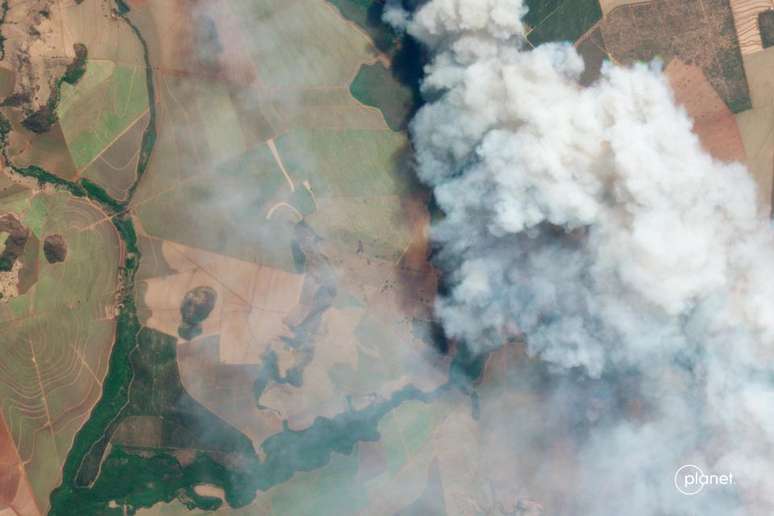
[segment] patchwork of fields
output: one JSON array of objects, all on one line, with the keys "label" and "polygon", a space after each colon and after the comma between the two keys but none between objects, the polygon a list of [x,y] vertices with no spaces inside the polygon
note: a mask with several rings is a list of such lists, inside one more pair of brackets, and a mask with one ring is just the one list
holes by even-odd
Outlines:
[{"label": "patchwork of fields", "polygon": [[[186,514],[192,509],[244,514],[307,515],[343,514],[477,514],[516,498],[514,470],[497,457],[480,457],[481,450],[458,442],[494,443],[504,435],[477,425],[478,412],[515,411],[537,429],[543,423],[528,418],[537,396],[523,387],[516,373],[498,369],[499,355],[477,365],[484,386],[455,385],[465,374],[452,353],[438,354],[432,310],[440,278],[429,261],[430,196],[414,179],[407,125],[418,104],[422,51],[381,23],[382,2],[371,0],[125,0],[86,0],[53,5],[47,17],[11,3],[7,50],[20,55],[26,26],[39,27],[47,47],[30,71],[0,59],[0,86],[4,173],[0,177],[0,215],[13,215],[28,232],[23,255],[0,278],[10,295],[0,301],[0,513],[43,514],[53,502],[55,514],[101,513]],[[725,0],[645,1],[527,0],[528,42],[534,46],[557,40],[574,42],[589,66],[581,82],[593,83],[606,59],[621,63],[661,58],[677,99],[693,118],[699,139],[716,159],[746,161],[768,202],[774,159],[774,96],[769,72],[774,54],[759,44],[748,4]],[[215,297],[197,335],[181,334],[183,298],[199,286],[210,289]],[[72,83],[61,80],[77,43],[89,48],[83,75]],[[33,108],[50,106],[51,128],[39,134],[23,124]],[[57,264],[46,260],[43,241],[53,234],[66,241],[66,258]],[[43,98],[12,99],[32,80],[45,84]],[[496,404],[485,396],[506,389],[511,393]],[[546,459],[561,464],[562,449],[551,449]],[[523,477],[538,475],[524,464]]]}]

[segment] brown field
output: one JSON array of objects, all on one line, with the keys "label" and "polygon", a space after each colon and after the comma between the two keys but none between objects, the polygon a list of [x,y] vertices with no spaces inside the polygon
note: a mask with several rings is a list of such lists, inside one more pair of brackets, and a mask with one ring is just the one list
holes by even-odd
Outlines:
[{"label": "brown field", "polygon": [[54,124],[48,132],[38,135],[27,130],[20,125],[22,117],[12,111],[9,115],[13,130],[9,137],[8,152],[15,165],[22,166],[36,165],[61,177],[71,180],[77,176],[77,172],[71,157],[59,123]]},{"label": "brown field", "polygon": [[[424,371],[415,376],[411,364],[417,364],[426,346],[411,334],[413,317],[428,317],[435,290],[435,274],[426,263],[426,216],[417,215],[416,240],[398,264],[351,254],[335,254],[335,247],[325,248],[333,267],[345,273],[339,274],[340,288],[352,300],[325,313],[321,326],[314,338],[314,359],[305,367],[303,385],[297,388],[287,385],[269,385],[260,401],[269,410],[258,410],[252,389],[264,352],[270,347],[278,353],[282,372],[302,358],[277,342],[278,337],[291,334],[285,320],[300,307],[303,276],[222,256],[165,241],[153,252],[173,273],[145,280],[144,304],[150,311],[148,325],[174,335],[180,322],[179,305],[184,294],[193,286],[208,285],[218,292],[219,300],[210,318],[204,322],[204,335],[191,342],[178,344],[178,357],[183,384],[190,394],[208,408],[252,438],[256,444],[278,428],[279,421],[286,419],[293,429],[305,428],[318,416],[334,416],[347,408],[345,400],[348,394],[358,406],[376,397],[384,397],[410,382],[429,390],[445,382],[445,370],[440,367],[436,375]],[[330,370],[343,367],[350,378],[340,385],[332,383]],[[371,314],[367,323],[363,326],[364,316]]]},{"label": "brown field", "polygon": [[265,438],[280,431],[282,427],[282,421],[278,414],[272,411],[257,409],[253,386],[258,374],[259,366],[221,364],[219,354],[218,336],[213,338],[197,339],[189,343],[179,344],[177,354],[182,384],[190,395],[208,409],[238,429],[251,439],[257,450]]},{"label": "brown field", "polygon": [[19,516],[30,516],[42,514],[32,495],[22,461],[14,444],[13,439],[2,416],[0,416],[0,515],[7,509],[10,515]]},{"label": "brown field", "polygon": [[766,213],[771,212],[772,176],[774,172],[774,78],[771,73],[774,62],[774,47],[745,56],[744,61],[753,101],[753,109],[736,115],[737,122],[740,130],[746,151],[748,166],[758,185],[759,191],[759,199]]},{"label": "brown field", "polygon": [[698,136],[705,149],[716,159],[724,161],[738,161],[744,163],[746,159],[746,155],[740,132],[733,114],[708,82],[701,68],[683,63],[680,59],[675,59],[670,62],[665,71],[673,90],[677,102],[682,105],[694,121],[694,131]]},{"label": "brown field", "polygon": [[634,61],[649,61],[657,57],[667,62],[673,58],[701,67],[713,87],[734,113],[750,108],[750,98],[731,8],[727,0],[653,0],[648,2],[622,6],[611,11],[599,24],[607,51],[617,60],[626,63]]},{"label": "brown field", "polygon": [[[71,44],[68,49],[63,43],[61,28],[63,14],[61,4],[52,5],[44,0],[33,0],[28,2],[10,3],[6,16],[3,31],[6,60],[14,65],[16,73],[15,91],[30,93],[29,108],[34,111],[45,104],[50,94],[50,86],[55,78],[63,73],[69,60],[75,55]],[[49,17],[40,16],[39,11],[49,8]],[[30,35],[31,28],[39,35],[33,39]]]}]

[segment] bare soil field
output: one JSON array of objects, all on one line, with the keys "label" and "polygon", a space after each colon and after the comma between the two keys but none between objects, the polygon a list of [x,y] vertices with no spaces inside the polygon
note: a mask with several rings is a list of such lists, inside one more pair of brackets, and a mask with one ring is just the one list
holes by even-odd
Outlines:
[{"label": "bare soil field", "polygon": [[746,155],[740,132],[733,114],[712,87],[701,68],[697,66],[688,65],[677,59],[670,62],[665,71],[674,92],[677,102],[682,105],[694,121],[694,131],[698,136],[705,149],[717,160],[746,162]]}]

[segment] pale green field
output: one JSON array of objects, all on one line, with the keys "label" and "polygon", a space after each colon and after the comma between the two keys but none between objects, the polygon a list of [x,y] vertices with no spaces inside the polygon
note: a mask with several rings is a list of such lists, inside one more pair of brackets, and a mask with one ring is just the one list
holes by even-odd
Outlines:
[{"label": "pale green field", "polygon": [[269,90],[289,96],[295,92],[314,87],[347,86],[358,70],[361,62],[372,58],[371,44],[366,36],[344,21],[337,11],[325,2],[317,0],[241,0],[231,3],[234,14],[241,20],[244,33],[250,38],[248,50],[253,60],[259,67],[261,80]]},{"label": "pale green field", "polygon": [[74,87],[64,82],[58,112],[62,129],[75,166],[80,170],[89,164],[107,147],[111,144],[146,111],[148,98],[145,81],[145,67],[129,67],[104,61],[88,61],[86,74]]},{"label": "pale green field", "polygon": [[331,130],[296,130],[279,138],[276,144],[288,167],[297,178],[309,180],[317,198],[332,197],[375,197],[407,194],[409,189],[406,178],[402,177],[405,172],[397,169],[398,160],[407,143],[405,136],[391,131]]}]

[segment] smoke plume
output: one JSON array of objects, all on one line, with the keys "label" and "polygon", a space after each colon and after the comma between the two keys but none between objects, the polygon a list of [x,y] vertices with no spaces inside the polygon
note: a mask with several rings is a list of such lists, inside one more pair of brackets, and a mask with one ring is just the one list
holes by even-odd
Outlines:
[{"label": "smoke plume", "polygon": [[[520,20],[527,10],[520,0],[432,0],[410,15],[391,3],[385,18],[401,25],[433,53],[422,88],[428,101],[411,124],[419,177],[432,188],[445,217],[432,230],[440,250],[437,263],[447,271],[451,290],[437,303],[437,313],[447,333],[481,354],[523,337],[529,354],[542,360],[557,378],[583,377],[616,391],[636,379],[636,396],[645,408],[638,416],[610,404],[592,423],[576,454],[580,472],[562,515],[774,514],[774,361],[774,245],[771,227],[757,204],[755,186],[742,164],[718,162],[703,151],[685,111],[676,104],[658,63],[624,67],[606,64],[598,81],[586,89],[577,84],[585,64],[570,44],[548,44],[529,50]],[[699,496],[683,496],[672,483],[675,470],[683,464],[697,464],[707,473],[734,473],[733,486],[707,486]],[[560,387],[542,409],[549,415],[564,391]],[[519,420],[512,420],[514,439],[519,435]]]}]

